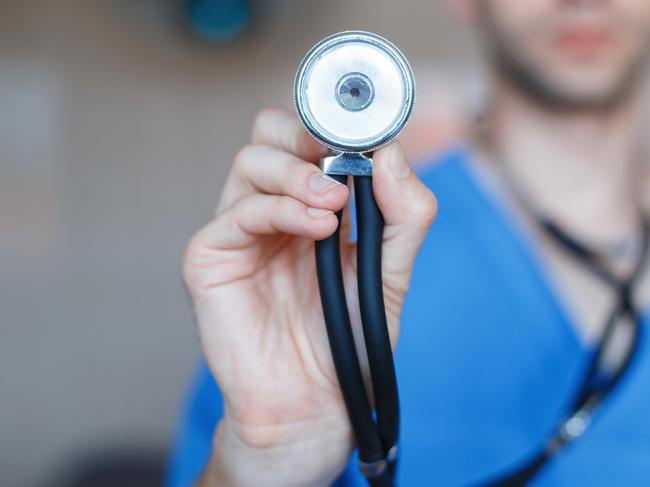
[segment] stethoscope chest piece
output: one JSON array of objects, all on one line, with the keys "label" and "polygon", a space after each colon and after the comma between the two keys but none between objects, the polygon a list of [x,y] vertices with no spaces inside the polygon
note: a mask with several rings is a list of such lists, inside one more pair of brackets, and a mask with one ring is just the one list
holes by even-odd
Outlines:
[{"label": "stethoscope chest piece", "polygon": [[406,124],[413,108],[415,93],[414,79],[410,66],[400,51],[392,44],[376,34],[358,31],[349,31],[330,36],[315,45],[307,54],[300,65],[294,83],[294,100],[298,114],[307,131],[324,145],[336,151],[360,153],[372,151],[386,144],[396,137]]}]

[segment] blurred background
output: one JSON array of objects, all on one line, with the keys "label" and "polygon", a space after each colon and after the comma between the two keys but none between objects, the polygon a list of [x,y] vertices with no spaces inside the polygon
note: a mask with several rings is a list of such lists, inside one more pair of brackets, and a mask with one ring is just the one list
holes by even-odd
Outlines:
[{"label": "blurred background", "polygon": [[386,36],[401,48],[414,66],[419,91],[415,118],[404,138],[412,158],[417,160],[458,135],[481,80],[471,35],[451,19],[441,0],[327,0],[191,1],[169,0],[3,0],[0,15],[0,485],[4,486],[48,486],[160,485],[165,459],[186,384],[200,353],[191,311],[179,276],[182,250],[190,235],[210,217],[234,153],[247,141],[254,113],[264,106],[289,107],[293,75],[302,56],[319,38],[344,29],[364,29]]}]

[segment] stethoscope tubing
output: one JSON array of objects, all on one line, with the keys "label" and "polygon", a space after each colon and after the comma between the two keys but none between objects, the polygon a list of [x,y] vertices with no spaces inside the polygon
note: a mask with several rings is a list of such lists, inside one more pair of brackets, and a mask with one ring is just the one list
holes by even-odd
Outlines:
[{"label": "stethoscope tubing", "polygon": [[388,456],[391,448],[397,447],[399,432],[399,406],[397,382],[384,303],[382,269],[382,252],[384,221],[375,200],[372,185],[372,178],[367,176],[356,176],[354,180],[357,226],[357,271],[360,311],[371,376],[377,416],[377,425],[380,437],[385,449],[384,454]]},{"label": "stethoscope tubing", "polygon": [[[384,304],[381,262],[384,221],[375,200],[372,188],[372,178],[368,176],[356,176],[354,181],[357,222],[357,271],[360,312],[375,404],[374,415],[366,390],[352,330],[346,299],[341,266],[340,241],[340,226],[342,219],[342,211],[336,214],[340,224],[331,236],[315,243],[316,267],[323,311],[329,342],[337,377],[356,441],[360,465],[371,486],[388,487],[395,485],[393,479],[397,460],[396,449],[399,433],[399,403],[397,383]],[[329,175],[345,185],[349,176],[339,175]]]},{"label": "stethoscope tubing", "polygon": [[[618,301],[609,317],[604,331],[587,365],[585,373],[577,392],[576,397],[562,424],[566,424],[572,418],[585,413],[591,416],[597,408],[618,385],[628,372],[640,349],[641,336],[645,331],[641,314],[632,302],[634,288],[641,276],[650,255],[650,222],[643,216],[642,221],[643,238],[641,252],[632,275],[626,281],[621,281],[600,263],[598,255],[570,237],[552,223],[541,219],[542,227],[590,270],[596,276],[618,292]],[[561,427],[554,433],[543,447],[531,459],[515,470],[487,483],[479,484],[483,487],[522,487],[530,481],[560,449],[576,438],[563,436]],[[632,319],[632,328],[631,345],[623,360],[606,385],[594,388],[593,381],[597,375],[598,367],[605,349],[611,338],[620,318],[626,314]]]}]

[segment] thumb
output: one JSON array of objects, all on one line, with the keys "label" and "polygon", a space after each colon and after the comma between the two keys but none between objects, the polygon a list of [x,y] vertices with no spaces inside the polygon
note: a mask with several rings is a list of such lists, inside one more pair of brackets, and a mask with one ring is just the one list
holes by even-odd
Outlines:
[{"label": "thumb", "polygon": [[385,222],[382,253],[382,268],[385,292],[387,300],[397,297],[398,302],[390,304],[401,306],[401,300],[408,288],[414,260],[430,226],[436,217],[438,205],[435,196],[420,180],[411,168],[399,143],[396,141],[375,152],[373,158],[373,189],[374,195]]}]

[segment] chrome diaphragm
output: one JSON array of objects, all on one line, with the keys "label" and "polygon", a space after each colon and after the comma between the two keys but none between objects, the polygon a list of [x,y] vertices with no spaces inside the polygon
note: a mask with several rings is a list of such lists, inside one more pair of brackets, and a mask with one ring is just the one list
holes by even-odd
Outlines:
[{"label": "chrome diaphragm", "polygon": [[392,43],[375,34],[359,31],[349,31],[332,35],[317,43],[307,54],[300,64],[294,83],[294,101],[299,117],[307,131],[322,144],[334,150],[346,153],[370,152],[388,143],[397,136],[407,123],[413,108],[415,96],[415,84],[412,71],[405,57]]}]

